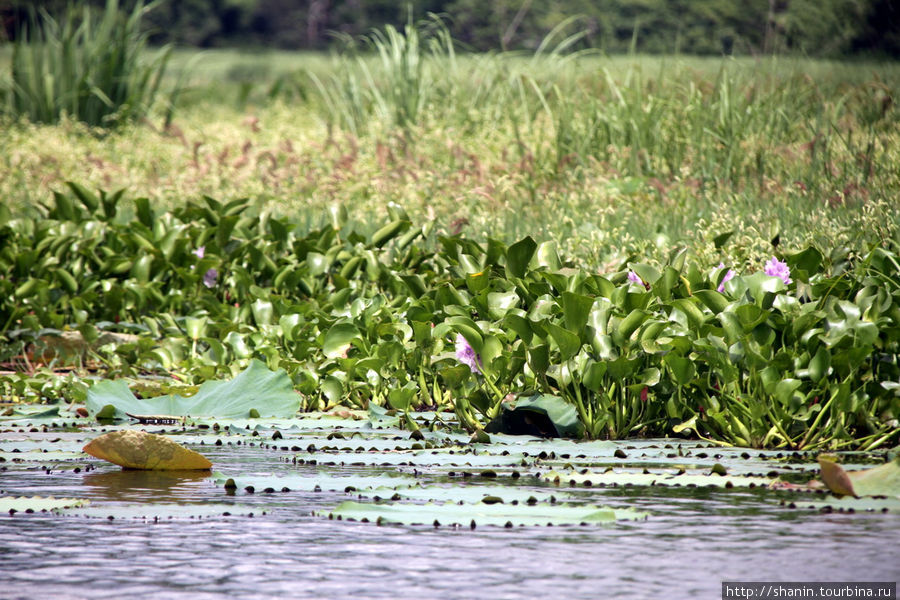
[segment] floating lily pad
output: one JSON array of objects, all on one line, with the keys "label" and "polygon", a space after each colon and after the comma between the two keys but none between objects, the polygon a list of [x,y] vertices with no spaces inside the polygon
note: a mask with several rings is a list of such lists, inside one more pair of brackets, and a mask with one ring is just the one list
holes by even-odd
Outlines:
[{"label": "floating lily pad", "polygon": [[562,485],[585,486],[650,486],[745,487],[768,486],[772,480],[764,477],[755,477],[743,475],[718,475],[711,472],[706,474],[681,472],[617,472],[612,470],[604,472],[592,472],[584,473],[572,471],[552,471],[542,475],[543,480]]},{"label": "floating lily pad", "polygon": [[85,453],[81,452],[67,451],[63,450],[57,451],[54,450],[46,451],[35,450],[26,452],[10,452],[0,451],[0,462],[11,462],[15,463],[24,462],[70,461],[72,461],[86,458]]},{"label": "floating lily pad", "polygon": [[202,455],[186,448],[162,436],[141,431],[125,430],[108,433],[94,439],[83,448],[86,453],[126,468],[148,470],[202,470],[211,468],[212,463]]},{"label": "floating lily pad", "polygon": [[510,527],[518,526],[570,525],[610,523],[621,520],[638,520],[647,518],[648,514],[630,509],[615,509],[607,507],[540,504],[476,504],[437,503],[415,504],[380,504],[346,501],[330,511],[322,511],[320,515],[349,520],[412,525],[477,526],[493,525]]},{"label": "floating lily pad", "polygon": [[201,386],[196,394],[187,398],[176,395],[162,396],[150,399],[137,399],[124,381],[103,381],[92,387],[88,393],[86,408],[90,415],[96,417],[126,419],[127,413],[142,415],[200,416],[234,418],[248,417],[252,414],[262,417],[292,417],[300,408],[300,397],[293,389],[292,382],[284,371],[272,372],[261,362],[253,360],[245,371],[230,381],[208,381]]},{"label": "floating lily pad", "polygon": [[46,512],[65,508],[85,506],[89,504],[89,500],[69,498],[36,497],[0,497],[0,514],[5,513],[15,513]]},{"label": "floating lily pad", "polygon": [[806,508],[824,511],[847,512],[879,512],[900,513],[900,497],[865,497],[855,498],[851,496],[844,496],[840,498],[830,495],[821,500],[801,498],[797,500],[793,500],[792,504],[798,508]]},{"label": "floating lily pad", "polygon": [[175,519],[195,519],[234,516],[253,516],[254,510],[258,513],[259,509],[229,504],[159,504],[149,503],[147,504],[108,505],[97,505],[80,508],[73,508],[60,511],[63,515],[103,519],[117,519],[157,521]]},{"label": "floating lily pad", "polygon": [[356,452],[327,453],[323,452],[297,454],[293,457],[298,460],[313,461],[319,464],[340,465],[369,465],[392,466],[437,467],[507,467],[520,465],[525,458],[521,455],[502,456],[467,453],[462,452],[453,454],[438,450],[423,450],[421,451],[364,453]]},{"label": "floating lily pad", "polygon": [[536,490],[519,487],[503,486],[458,486],[427,485],[422,487],[401,489],[381,488],[359,491],[357,495],[368,498],[396,499],[476,504],[484,502],[491,503],[549,503],[559,501],[572,500],[571,496],[543,490]]},{"label": "floating lily pad", "polygon": [[216,484],[224,486],[230,479],[236,489],[250,491],[246,488],[251,488],[254,492],[277,491],[301,491],[305,492],[324,491],[338,491],[342,492],[380,488],[406,488],[419,485],[415,478],[403,476],[361,476],[357,475],[343,476],[330,476],[326,474],[307,476],[298,474],[280,475],[268,475],[254,474],[232,477],[219,473],[213,473],[213,480]]}]

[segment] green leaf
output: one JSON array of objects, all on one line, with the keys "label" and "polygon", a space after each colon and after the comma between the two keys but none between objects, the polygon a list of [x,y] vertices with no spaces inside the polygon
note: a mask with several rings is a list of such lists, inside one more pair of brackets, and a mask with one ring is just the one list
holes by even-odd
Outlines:
[{"label": "green leaf", "polygon": [[510,277],[523,278],[537,247],[536,242],[529,236],[511,245],[507,250],[506,264],[507,276]]},{"label": "green leaf", "polygon": [[344,356],[354,340],[360,338],[360,333],[357,327],[351,323],[344,322],[333,325],[326,334],[322,346],[322,350],[324,355],[329,358],[334,358]]},{"label": "green leaf", "polygon": [[300,397],[293,390],[290,378],[283,371],[271,372],[261,361],[253,360],[245,371],[230,381],[210,380],[201,386],[195,395],[187,398],[177,395],[162,396],[149,399],[138,399],[130,392],[125,381],[104,381],[95,385],[89,390],[86,405],[89,414],[95,417],[106,405],[114,406],[116,418],[127,419],[126,413],[142,415],[204,416],[237,418],[247,417],[251,409],[256,409],[263,417],[289,417],[294,415],[300,407]]},{"label": "green leaf", "polygon": [[549,322],[544,325],[552,338],[559,348],[561,361],[565,361],[577,354],[581,347],[581,341],[579,336],[564,328]]},{"label": "green leaf", "polygon": [[562,292],[561,301],[566,329],[572,332],[582,332],[587,322],[594,303],[593,298],[569,292]]},{"label": "green leaf", "polygon": [[671,353],[664,356],[663,360],[668,367],[678,385],[682,386],[686,385],[692,381],[696,373],[693,362],[689,359]]}]

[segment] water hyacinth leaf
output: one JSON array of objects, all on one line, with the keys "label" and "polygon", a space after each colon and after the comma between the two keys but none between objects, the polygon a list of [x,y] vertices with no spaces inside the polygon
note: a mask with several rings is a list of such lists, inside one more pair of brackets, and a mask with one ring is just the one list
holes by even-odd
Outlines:
[{"label": "water hyacinth leaf", "polygon": [[212,463],[203,456],[178,444],[163,436],[135,430],[122,430],[101,435],[84,446],[83,451],[95,457],[129,469],[154,470],[205,470],[211,468]]},{"label": "water hyacinth leaf", "polygon": [[808,372],[810,379],[815,382],[819,381],[828,374],[831,361],[831,355],[827,348],[823,346],[818,349],[815,355],[810,361],[808,368]]},{"label": "water hyacinth leaf", "polygon": [[662,358],[678,385],[683,386],[691,382],[695,375],[696,371],[693,361],[684,357],[673,354],[667,354]]},{"label": "water hyacinth leaf", "polygon": [[466,277],[466,283],[467,287],[473,294],[477,294],[482,291],[488,288],[490,284],[489,275],[486,269],[475,273],[467,274]]},{"label": "water hyacinth leaf", "polygon": [[360,333],[357,327],[351,323],[337,323],[330,328],[326,334],[322,346],[322,351],[327,358],[335,358],[345,356],[353,341],[360,337]]},{"label": "water hyacinth leaf", "polygon": [[503,293],[501,292],[492,292],[487,295],[487,300],[490,316],[494,319],[503,319],[511,310],[517,306],[520,300],[518,295],[513,291]]},{"label": "water hyacinth leaf", "polygon": [[90,504],[89,500],[84,499],[41,497],[40,496],[28,497],[2,496],[0,499],[0,514],[7,513],[11,514],[18,513],[34,512],[35,513],[60,510],[60,509],[85,506]]},{"label": "water hyacinth leaf", "polygon": [[561,263],[558,252],[556,243],[552,241],[544,241],[539,244],[536,254],[536,263],[538,267],[542,267],[554,271],[558,271],[561,267]]},{"label": "water hyacinth leaf", "polygon": [[587,323],[594,302],[593,298],[586,296],[569,292],[563,292],[561,299],[566,330],[574,332],[582,331]]},{"label": "water hyacinth leaf", "polygon": [[503,324],[509,329],[516,333],[519,338],[527,344],[530,344],[533,338],[533,330],[529,321],[523,315],[521,310],[519,315],[509,311],[503,318]]},{"label": "water hyacinth leaf", "polygon": [[552,323],[545,323],[544,325],[548,332],[559,349],[561,361],[566,361],[575,355],[579,350],[581,346],[581,341],[579,336],[564,328]]},{"label": "water hyacinth leaf", "polygon": [[388,399],[391,406],[396,410],[405,411],[409,410],[412,401],[418,391],[418,387],[413,381],[405,383],[403,387],[392,389],[388,394]]},{"label": "water hyacinth leaf", "polygon": [[720,292],[713,290],[698,290],[693,293],[701,302],[715,314],[717,314],[725,310],[729,303],[728,299]]},{"label": "water hyacinth leaf", "polygon": [[545,374],[549,367],[549,346],[545,344],[539,344],[528,348],[527,353],[527,363],[531,370],[537,374]]},{"label": "water hyacinth leaf", "polygon": [[291,379],[281,370],[272,372],[260,361],[252,360],[247,369],[230,381],[212,380],[202,384],[194,396],[169,395],[146,399],[137,399],[124,381],[103,381],[93,386],[88,392],[86,406],[89,415],[95,416],[107,407],[112,407],[116,419],[126,419],[127,413],[142,415],[170,415],[179,416],[235,418],[247,417],[253,409],[262,417],[292,417],[300,408],[300,396],[293,390]]},{"label": "water hyacinth leaf", "polygon": [[481,503],[476,505],[451,503],[403,504],[371,504],[347,501],[330,511],[321,511],[319,515],[348,520],[414,525],[471,527],[476,526],[497,526],[501,527],[596,524],[609,523],[622,520],[641,520],[647,518],[648,514],[629,509],[616,509],[590,505],[582,506],[551,504],[527,504],[509,505],[502,503],[489,504]]},{"label": "water hyacinth leaf", "polygon": [[506,269],[509,277],[524,278],[527,269],[537,247],[536,242],[529,236],[508,247],[506,257]]}]

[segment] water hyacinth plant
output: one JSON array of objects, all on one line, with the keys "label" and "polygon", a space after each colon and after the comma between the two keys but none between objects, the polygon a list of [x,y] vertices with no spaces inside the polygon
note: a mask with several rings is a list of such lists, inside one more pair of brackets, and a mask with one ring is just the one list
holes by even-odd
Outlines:
[{"label": "water hyacinth plant", "polygon": [[[802,294],[764,272],[731,277],[732,299],[717,291],[721,269],[705,272],[679,252],[666,265],[630,264],[645,285],[572,267],[550,245],[525,238],[509,246],[496,239],[484,244],[459,236],[437,236],[430,224],[416,228],[402,209],[392,208],[391,221],[368,236],[347,220],[304,233],[279,216],[253,214],[246,199],[224,204],[208,198],[165,214],[155,212],[146,200],[136,199],[134,217],[109,218],[121,196],[96,195],[73,183],[71,195],[59,194],[39,218],[7,220],[1,228],[6,245],[0,257],[0,310],[7,357],[28,351],[32,361],[84,361],[99,357],[104,367],[122,373],[145,372],[176,373],[188,382],[228,374],[255,357],[289,373],[308,411],[336,407],[392,406],[405,413],[420,407],[453,407],[463,428],[477,431],[499,416],[505,399],[539,396],[543,406],[574,406],[585,436],[596,438],[686,434],[743,446],[798,448],[881,447],[898,439],[900,356],[900,263],[896,243],[837,261],[810,247],[783,257],[777,272],[804,281]],[[127,344],[90,347],[88,355],[72,356],[55,349],[48,337],[72,324],[87,343],[115,331],[138,336]],[[70,234],[73,229],[100,232],[91,238]],[[53,250],[31,259],[36,244]],[[230,274],[213,281],[210,270]],[[34,352],[35,342],[46,348],[46,355]],[[30,384],[14,394],[34,394]]]},{"label": "water hyacinth plant", "polygon": [[792,283],[790,276],[790,270],[788,266],[785,262],[779,261],[776,257],[772,257],[765,265],[765,271],[766,275],[781,278],[786,286]]},{"label": "water hyacinth plant", "polygon": [[[732,279],[737,273],[732,269],[728,269],[727,271],[721,280],[717,289],[718,293],[724,293],[725,289],[725,284]],[[724,263],[720,263],[717,269],[721,270],[726,268],[725,267]]]},{"label": "water hyacinth plant", "polygon": [[456,357],[458,361],[468,366],[473,373],[481,373],[480,365],[480,359],[471,346],[462,334],[457,334],[455,342]]}]

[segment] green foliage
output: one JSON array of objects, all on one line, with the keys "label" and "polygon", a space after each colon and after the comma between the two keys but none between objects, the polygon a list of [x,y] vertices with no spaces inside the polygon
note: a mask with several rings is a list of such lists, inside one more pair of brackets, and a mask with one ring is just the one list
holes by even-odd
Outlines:
[{"label": "green foliage", "polygon": [[168,50],[164,49],[148,62],[146,55],[146,35],[141,28],[141,18],[150,9],[139,2],[128,16],[120,13],[118,0],[107,0],[105,8],[99,18],[85,6],[80,14],[71,6],[60,23],[44,10],[32,13],[31,26],[24,26],[19,38],[14,42],[9,89],[3,91],[7,99],[6,109],[13,117],[23,117],[37,123],[56,123],[66,115],[92,126],[110,127],[142,118],[156,99],[169,56]]},{"label": "green foliage", "polygon": [[[789,285],[761,272],[740,273],[717,290],[725,273],[675,252],[666,265],[630,264],[642,283],[627,280],[626,270],[607,276],[576,268],[528,238],[509,246],[496,239],[482,244],[460,236],[435,236],[430,224],[415,228],[401,209],[391,207],[390,222],[371,235],[338,211],[332,225],[304,233],[274,212],[254,212],[246,199],[223,204],[209,197],[164,214],[138,198],[126,212],[122,194],[94,194],[72,183],[71,194],[58,194],[39,219],[11,219],[2,226],[0,313],[8,316],[0,331],[9,341],[36,332],[46,336],[75,329],[87,340],[97,339],[104,330],[134,332],[135,338],[91,349],[89,358],[113,373],[179,372],[187,379],[204,380],[231,372],[255,358],[287,371],[308,410],[342,404],[362,408],[388,405],[404,414],[417,407],[455,407],[463,425],[473,430],[499,415],[506,395],[548,395],[541,407],[550,419],[572,421],[551,397],[563,398],[574,407],[586,435],[592,438],[687,432],[726,443],[763,447],[879,447],[896,440],[900,381],[900,263],[895,242],[857,256],[837,253],[827,257],[813,247],[784,256],[794,281]],[[462,337],[478,355],[477,369],[461,363],[453,349]]]}]

